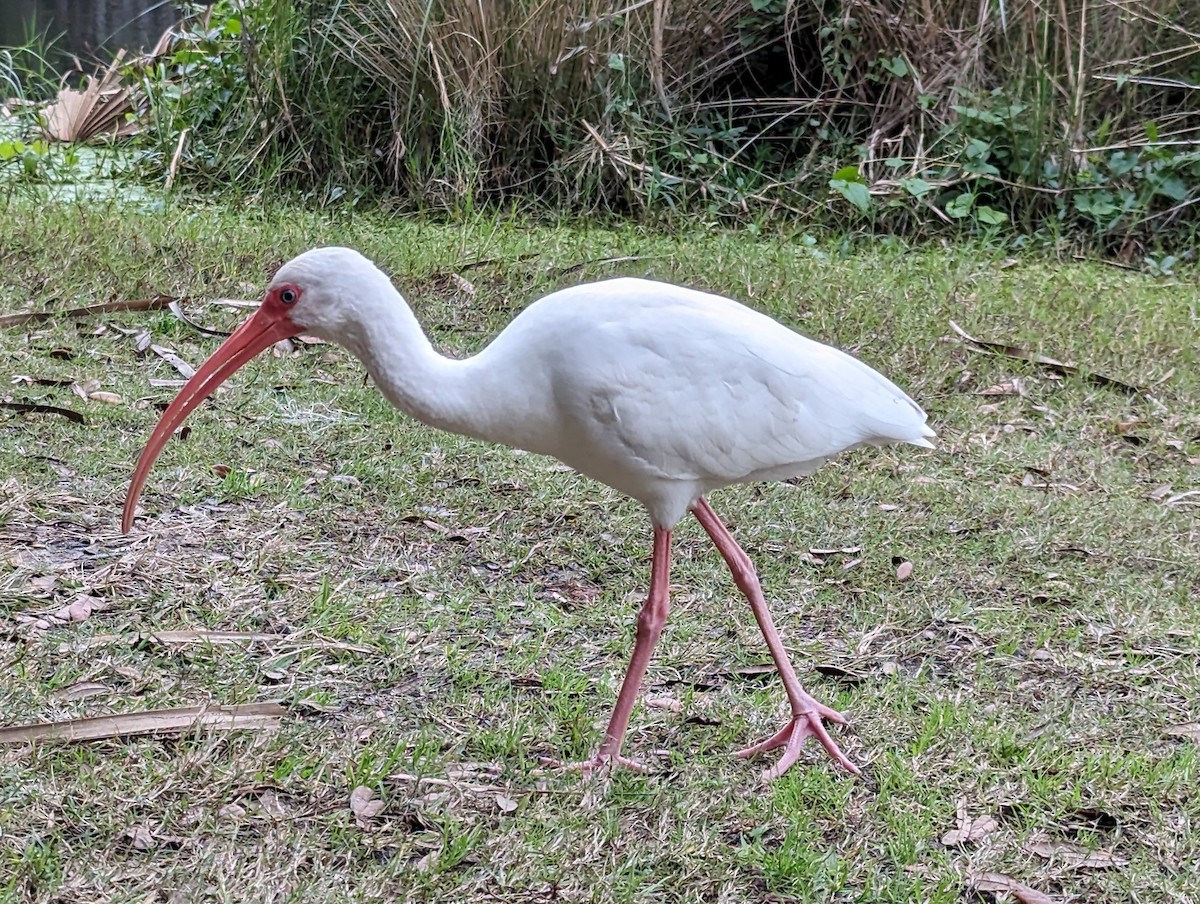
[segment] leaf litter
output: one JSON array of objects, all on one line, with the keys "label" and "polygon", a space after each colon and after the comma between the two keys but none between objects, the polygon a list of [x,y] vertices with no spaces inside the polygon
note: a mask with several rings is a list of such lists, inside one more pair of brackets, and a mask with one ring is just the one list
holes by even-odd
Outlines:
[{"label": "leaf litter", "polygon": [[288,710],[276,702],[224,706],[220,705],[186,707],[37,723],[0,729],[0,744],[20,744],[47,741],[60,741],[72,743],[142,735],[157,735],[198,730],[221,731],[260,730],[278,727]]}]

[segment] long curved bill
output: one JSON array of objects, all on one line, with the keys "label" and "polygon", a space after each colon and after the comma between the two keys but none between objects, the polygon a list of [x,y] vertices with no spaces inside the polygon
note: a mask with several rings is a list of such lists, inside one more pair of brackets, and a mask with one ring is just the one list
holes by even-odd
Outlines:
[{"label": "long curved bill", "polygon": [[190,413],[246,362],[279,340],[296,335],[300,331],[285,313],[263,307],[239,326],[189,380],[163,414],[139,457],[124,504],[121,523],[123,532],[128,532],[132,524],[138,500],[152,465],[169,439]]}]

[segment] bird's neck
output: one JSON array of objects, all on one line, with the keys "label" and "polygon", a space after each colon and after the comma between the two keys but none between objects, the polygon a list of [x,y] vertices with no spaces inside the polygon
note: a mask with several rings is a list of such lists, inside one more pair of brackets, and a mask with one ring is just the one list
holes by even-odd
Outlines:
[{"label": "bird's neck", "polygon": [[360,359],[382,394],[396,407],[425,424],[455,433],[490,440],[504,441],[505,437],[497,435],[496,413],[483,404],[487,396],[485,374],[482,385],[478,359],[457,360],[445,357],[435,350],[406,303],[398,300],[381,315],[364,324],[358,336],[346,345]]}]

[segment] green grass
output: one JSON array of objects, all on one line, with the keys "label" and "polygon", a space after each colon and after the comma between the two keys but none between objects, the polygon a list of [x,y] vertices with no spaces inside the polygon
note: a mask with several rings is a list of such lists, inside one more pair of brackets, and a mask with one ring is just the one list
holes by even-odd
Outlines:
[{"label": "green grass", "polygon": [[[1102,265],[1000,256],[985,247],[910,250],[749,236],[699,225],[677,234],[494,221],[441,224],[378,217],[332,218],[290,209],[167,207],[154,213],[9,201],[0,249],[0,311],[55,309],[163,293],[182,297],[192,320],[227,329],[243,314],[209,300],[258,297],[270,265],[316,243],[350,243],[386,266],[442,349],[469,354],[531,299],[554,287],[621,271],[688,283],[734,295],[815,337],[852,350],[902,384],[931,411],[940,449],[878,449],[842,456],[806,481],[728,489],[712,499],[756,563],[786,642],[808,689],[852,718],[833,734],[866,775],[839,774],[816,748],[773,785],[731,751],[776,728],[785,708],[777,678],[738,671],[768,661],[761,638],[718,557],[694,522],[679,526],[672,616],[650,671],[626,749],[655,768],[648,776],[618,771],[607,785],[540,768],[540,756],[583,757],[595,749],[624,668],[647,575],[650,529],[639,506],[546,460],[430,431],[390,411],[344,352],[324,345],[261,358],[193,416],[153,471],[133,533],[120,535],[117,515],[135,457],[172,390],[148,384],[178,375],[115,328],[142,329],[197,364],[218,344],[163,311],[48,322],[0,331],[1,397],[77,409],[88,421],[0,413],[0,721],[5,725],[171,706],[281,699],[293,706],[279,731],[0,748],[0,900],[815,901],[972,901],[971,873],[1003,872],[1063,901],[1181,901],[1198,895],[1200,747],[1166,730],[1200,718],[1197,497],[1171,498],[1200,485],[1200,293],[1193,282],[1156,280]],[[1151,389],[1152,400],[966,349],[949,330],[950,318],[977,337],[1012,342]],[[166,646],[138,635],[187,627],[286,633],[286,640],[236,646]],[[960,811],[997,820],[989,836],[960,848],[941,845]],[[39,626],[35,619],[84,593],[104,602],[85,622]],[[347,805],[355,785],[371,786],[387,808],[364,830]],[[121,403],[83,402],[70,388],[20,379],[97,381]],[[1082,850],[1119,856],[1109,869],[1078,865]],[[1020,376],[1025,395],[980,395]],[[809,548],[862,548],[814,562]],[[895,579],[898,559],[915,563],[911,581]],[[627,254],[641,259],[617,264],[577,264]],[[474,297],[457,289],[452,272],[472,281]]]}]

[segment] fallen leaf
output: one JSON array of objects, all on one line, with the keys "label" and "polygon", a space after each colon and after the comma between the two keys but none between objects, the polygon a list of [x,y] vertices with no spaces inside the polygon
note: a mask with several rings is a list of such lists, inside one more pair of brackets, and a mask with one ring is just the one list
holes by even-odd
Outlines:
[{"label": "fallen leaf", "polygon": [[971,874],[967,880],[976,891],[981,892],[1007,894],[1021,904],[1057,904],[1054,899],[1005,874],[989,872]]},{"label": "fallen leaf", "polygon": [[774,674],[776,671],[776,666],[772,663],[764,663],[740,667],[732,670],[728,670],[722,673],[733,677],[752,678]]},{"label": "fallen leaf", "polygon": [[356,822],[359,827],[364,829],[368,828],[370,823],[385,807],[385,802],[381,799],[375,798],[373,790],[369,787],[360,785],[353,789],[349,798],[349,806],[355,817]]},{"label": "fallen leaf", "polygon": [[999,383],[979,391],[977,395],[986,396],[1002,396],[1013,395],[1026,396],[1027,392],[1023,380],[1019,377],[1014,377],[1013,379]]},{"label": "fallen leaf", "polygon": [[852,672],[840,666],[829,664],[814,664],[814,670],[823,675],[840,681],[846,684],[853,686],[862,683],[866,678],[866,676],[858,673]]},{"label": "fallen leaf", "polygon": [[272,819],[282,819],[287,817],[289,812],[288,808],[278,794],[272,790],[265,790],[259,796],[257,803],[259,808],[264,815]]},{"label": "fallen leaf", "polygon": [[1164,732],[1169,736],[1187,738],[1200,743],[1200,722],[1190,722],[1168,727]]},{"label": "fallen leaf", "polygon": [[173,299],[168,296],[160,295],[150,298],[103,303],[59,312],[38,311],[17,313],[0,316],[0,328],[22,325],[29,323],[38,323],[56,316],[81,317],[120,312],[160,310],[167,307]]},{"label": "fallen leaf", "polygon": [[903,561],[896,567],[896,576],[899,581],[903,582],[908,580],[911,578],[913,571],[913,565],[911,561]]},{"label": "fallen leaf", "polygon": [[681,701],[675,698],[663,696],[652,696],[645,698],[645,705],[651,708],[663,709],[668,710],[674,713],[681,713],[683,706]]},{"label": "fallen leaf", "polygon": [[87,619],[103,601],[99,598],[86,595],[82,595],[71,603],[52,613],[52,617],[67,622],[81,622]]},{"label": "fallen leaf", "polygon": [[230,803],[221,807],[218,812],[218,816],[224,820],[233,821],[237,821],[245,817],[246,813],[246,809],[238,803]]},{"label": "fallen leaf", "polygon": [[100,388],[100,381],[94,378],[81,381],[73,382],[70,387],[73,392],[86,402],[90,394]]},{"label": "fallen leaf", "polygon": [[941,844],[948,847],[957,846],[977,842],[995,830],[998,826],[998,822],[993,817],[986,815],[973,817],[968,814],[964,803],[960,802],[958,809],[957,827],[947,832],[941,839]]},{"label": "fallen leaf", "polygon": [[151,832],[143,826],[129,827],[122,833],[122,837],[128,842],[133,849],[143,851],[148,851],[153,849],[157,846]]},{"label": "fallen leaf", "polygon": [[1078,375],[1084,380],[1100,385],[1119,389],[1132,394],[1142,393],[1140,388],[1101,374],[1082,371],[1075,365],[1063,362],[1010,344],[981,340],[967,334],[958,324],[951,320],[949,324],[952,330],[977,351],[1027,361],[1047,368],[1056,373],[1067,375]]},{"label": "fallen leaf", "polygon": [[81,681],[64,688],[59,689],[51,693],[50,698],[61,701],[67,701],[80,700],[113,693],[113,689],[103,683],[91,681]]},{"label": "fallen leaf", "polygon": [[38,591],[48,593],[52,592],[57,582],[57,576],[52,574],[33,577],[27,582],[27,586],[32,589]]},{"label": "fallen leaf", "polygon": [[1188,502],[1192,504],[1200,505],[1200,489],[1194,489],[1172,495],[1164,500],[1163,504],[1167,506],[1175,506],[1186,500],[1195,499],[1195,502]]},{"label": "fallen leaf", "polygon": [[1028,850],[1041,857],[1059,861],[1072,868],[1083,869],[1107,869],[1128,865],[1128,859],[1109,851],[1088,849],[1068,842],[1047,839],[1029,846]]},{"label": "fallen leaf", "polygon": [[468,296],[473,297],[477,294],[475,286],[469,281],[457,273],[452,273],[450,279],[459,291]]},{"label": "fallen leaf", "polygon": [[174,351],[165,348],[156,344],[150,344],[149,349],[171,366],[186,379],[190,379],[195,373],[195,369],[187,362],[177,355]]},{"label": "fallen leaf", "polygon": [[123,398],[119,394],[106,391],[95,391],[88,394],[88,400],[111,404],[119,404],[123,403]]},{"label": "fallen leaf", "polygon": [[497,792],[495,799],[498,808],[504,813],[512,813],[517,809],[518,805],[516,801],[511,798]]},{"label": "fallen leaf", "polygon": [[5,400],[0,402],[0,408],[11,410],[21,414],[37,413],[52,414],[64,417],[75,423],[82,424],[86,422],[83,415],[75,411],[57,406],[32,403],[13,402]]},{"label": "fallen leaf", "polygon": [[227,706],[211,705],[149,711],[23,725],[0,729],[0,744],[29,743],[54,740],[77,742],[141,735],[156,735],[204,728],[213,731],[238,730],[260,730],[277,726],[287,710],[277,702]]},{"label": "fallen leaf", "polygon": [[436,861],[438,852],[435,850],[428,853],[423,856],[414,864],[413,868],[419,872],[428,872]]},{"label": "fallen leaf", "polygon": [[177,319],[199,332],[203,334],[219,337],[226,337],[230,335],[230,331],[213,329],[204,326],[195,322],[185,315],[179,302],[173,299],[168,303],[168,308]]}]

